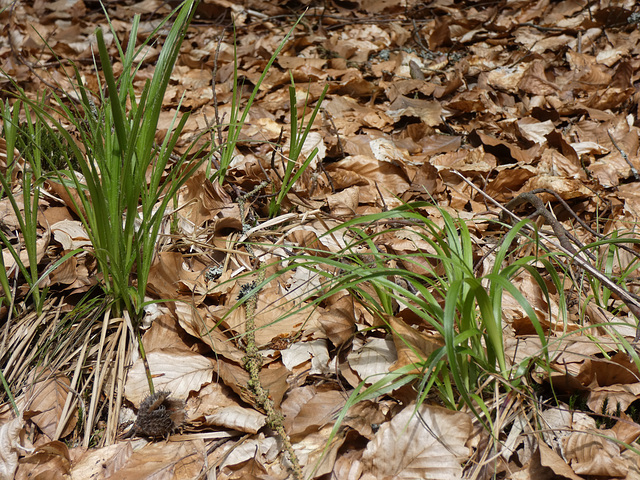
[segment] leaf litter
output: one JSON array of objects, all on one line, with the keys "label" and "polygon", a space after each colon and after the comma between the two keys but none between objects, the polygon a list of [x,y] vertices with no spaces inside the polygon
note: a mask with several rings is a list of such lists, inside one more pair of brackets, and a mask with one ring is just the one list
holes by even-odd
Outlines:
[{"label": "leaf litter", "polygon": [[[372,314],[361,299],[374,288],[363,282],[359,299],[350,291],[328,291],[322,280],[340,274],[340,266],[328,264],[314,272],[298,267],[302,253],[331,258],[354,241],[354,231],[338,228],[343,220],[384,212],[412,201],[432,201],[441,208],[423,207],[426,216],[442,226],[441,210],[468,221],[480,270],[491,271],[495,231],[485,220],[496,208],[482,193],[503,204],[532,189],[553,189],[578,216],[604,234],[635,235],[640,208],[637,171],[640,166],[639,128],[640,12],[635,2],[389,2],[382,0],[316,3],[202,1],[169,84],[156,140],[162,141],[178,108],[193,111],[175,151],[182,153],[199,133],[229,118],[234,56],[231,17],[235,21],[239,75],[249,92],[290,25],[308,5],[306,16],[266,77],[240,137],[224,184],[209,180],[211,166],[202,167],[180,191],[164,228],[147,290],[150,300],[168,300],[149,310],[143,342],[158,394],[149,397],[143,363],[134,350],[127,358],[126,370],[92,370],[119,348],[129,326],[124,318],[108,320],[106,329],[76,317],[61,322],[98,281],[95,260],[87,253],[70,258],[45,279],[53,301],[41,319],[26,310],[17,320],[3,303],[2,366],[24,417],[14,418],[7,402],[2,411],[0,470],[4,478],[24,478],[35,473],[87,478],[289,478],[289,465],[248,388],[249,376],[244,368],[247,312],[237,303],[257,286],[250,249],[263,264],[278,262],[286,270],[278,276],[273,266],[258,297],[255,335],[262,359],[260,379],[282,416],[306,478],[529,478],[542,472],[564,478],[594,476],[629,478],[638,468],[638,367],[618,345],[635,337],[637,320],[614,296],[599,305],[585,300],[596,287],[567,285],[567,319],[557,290],[546,297],[527,270],[512,280],[531,305],[550,344],[544,347],[526,311],[510,293],[504,294],[501,324],[509,366],[527,365],[541,399],[558,395],[562,408],[520,397],[516,391],[495,398],[492,439],[469,411],[446,409],[434,395],[422,399],[416,383],[399,383],[353,405],[350,395],[391,375],[421,375],[420,364],[445,342],[441,334],[399,304],[385,316]],[[62,88],[73,102],[66,60],[78,63],[88,86],[99,88],[92,62],[96,26],[109,31],[97,2],[16,2],[1,12],[0,87],[11,91],[9,77],[29,93]],[[268,185],[241,206],[239,199],[266,180],[276,185],[283,179],[290,140],[287,87],[292,76],[298,108],[316,101],[327,83],[328,94],[303,148],[303,159],[316,146],[319,153],[284,199],[282,214],[266,222],[263,211],[277,188]],[[51,182],[42,201],[37,260],[43,267],[89,241],[67,195]],[[426,271],[413,253],[434,251],[413,224],[368,226],[377,250],[395,255],[393,261],[412,272]],[[119,38],[127,38],[132,14],[142,13],[142,30],[149,33],[169,11],[168,3],[151,0],[143,2],[109,2],[106,8]],[[27,372],[40,338],[75,329],[79,339],[65,348],[50,342],[46,366]],[[625,276],[628,290],[638,292],[637,256],[620,252],[605,267],[611,276]],[[543,197],[565,229],[587,243],[598,239],[572,220],[555,198]],[[27,260],[11,207],[2,199],[2,228]],[[135,78],[139,88],[151,74],[160,48],[151,45]],[[29,289],[20,284],[11,259],[3,249],[4,266],[15,283],[14,299],[18,305]],[[81,345],[102,332],[109,337],[104,353]],[[98,422],[87,430],[82,412],[99,410]],[[121,413],[106,407],[117,394],[127,399]],[[0,138],[0,172],[6,173],[6,144]],[[350,256],[355,260],[373,252],[371,243]],[[127,426],[144,438],[121,439]],[[549,370],[536,365],[547,354]],[[74,362],[71,351],[87,356]]]}]

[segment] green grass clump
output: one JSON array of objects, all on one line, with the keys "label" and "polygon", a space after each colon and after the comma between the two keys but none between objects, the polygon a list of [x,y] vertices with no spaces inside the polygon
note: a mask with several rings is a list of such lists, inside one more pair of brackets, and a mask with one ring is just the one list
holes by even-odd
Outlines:
[{"label": "green grass clump", "polygon": [[[528,388],[523,382],[530,369],[530,358],[512,367],[506,360],[503,337],[502,301],[505,291],[513,296],[527,314],[542,344],[540,363],[548,366],[549,360],[546,351],[547,339],[536,313],[526,299],[510,281],[525,269],[549,298],[549,291],[544,279],[534,264],[543,265],[559,292],[561,283],[549,259],[529,256],[513,260],[511,243],[527,222],[521,222],[511,229],[495,252],[495,259],[489,272],[478,273],[472,237],[465,221],[454,218],[444,209],[439,209],[440,218],[438,223],[423,213],[424,203],[411,203],[389,211],[350,220],[330,230],[321,237],[353,239],[335,254],[303,254],[289,258],[290,263],[284,270],[303,268],[323,278],[322,284],[308,299],[312,305],[321,305],[325,300],[342,291],[349,291],[353,298],[376,317],[389,335],[401,336],[386,319],[402,311],[409,312],[421,321],[421,328],[443,339],[443,345],[427,353],[416,350],[409,341],[404,342],[419,360],[376,378],[365,379],[352,393],[343,413],[352,405],[360,401],[376,398],[408,385],[415,389],[419,404],[435,391],[443,405],[453,409],[470,408],[488,430],[492,429],[491,407],[497,390],[503,394]],[[395,232],[411,232],[401,238],[416,238],[415,253],[395,254],[383,246]],[[394,224],[403,225],[398,228],[384,228],[380,226]]]},{"label": "green grass clump", "polygon": [[[104,73],[104,83],[97,94],[86,89],[77,70],[75,88],[82,103],[70,105],[55,93],[51,93],[57,109],[54,115],[40,103],[31,102],[31,107],[49,129],[49,137],[57,131],[63,138],[55,141],[61,149],[66,169],[55,166],[56,179],[68,192],[89,236],[100,271],[103,289],[112,302],[112,307],[117,317],[128,311],[136,325],[143,314],[144,300],[149,273],[166,208],[178,190],[203,160],[189,160],[189,152],[176,159],[172,157],[174,148],[188,118],[188,113],[174,120],[163,142],[157,146],[155,139],[163,98],[184,37],[194,11],[195,0],[188,0],[173,12],[174,21],[167,36],[151,80],[147,81],[140,95],[133,90],[134,78],[142,60],[142,50],[151,37],[136,48],[140,17],[134,17],[127,47],[124,51],[114,32],[115,43],[123,69],[119,79],[115,78],[101,28],[96,31],[100,64],[95,69]],[[83,147],[82,151],[57,118],[63,118],[75,127]],[[170,17],[162,22],[158,29],[163,28]]]},{"label": "green grass clump", "polygon": [[[38,265],[40,261],[38,242],[42,235],[38,215],[42,189],[47,176],[48,155],[58,153],[59,141],[46,125],[42,122],[28,105],[18,101],[12,106],[8,100],[0,105],[3,127],[3,134],[7,147],[7,169],[0,173],[0,198],[8,199],[19,225],[15,240],[11,238],[14,232],[6,232],[0,229],[0,243],[10,254],[16,266],[8,274],[4,260],[0,255],[0,284],[3,290],[2,302],[9,306],[16,300],[11,295],[10,277],[17,278],[19,272],[30,288],[26,297],[32,299],[37,312],[41,314],[46,296],[46,288],[41,289],[38,284],[47,274],[41,276]],[[25,115],[26,121],[20,125],[19,120],[21,111]],[[19,158],[14,155],[16,147],[21,154]],[[53,268],[62,262],[58,260]],[[26,256],[21,256],[21,252],[26,252]]]}]

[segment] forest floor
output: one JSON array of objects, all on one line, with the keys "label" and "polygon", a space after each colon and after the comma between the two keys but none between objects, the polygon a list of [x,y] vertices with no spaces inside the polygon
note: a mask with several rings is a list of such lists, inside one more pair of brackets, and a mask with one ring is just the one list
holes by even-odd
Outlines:
[{"label": "forest floor", "polygon": [[[197,6],[164,96],[155,139],[160,145],[173,128],[176,114],[191,112],[173,152],[176,157],[197,150],[203,162],[168,204],[146,288],[148,304],[140,325],[105,308],[104,279],[71,191],[50,179],[43,183],[38,209],[37,261],[44,306],[39,312],[8,248],[1,252],[11,286],[0,308],[0,366],[6,382],[0,419],[0,478],[167,478],[268,479],[515,478],[640,478],[640,363],[636,352],[640,281],[640,174],[640,7],[633,1],[439,1],[339,0],[315,1],[204,0]],[[179,2],[111,1],[72,0],[16,2],[0,12],[0,98],[13,106],[17,94],[57,109],[55,95],[71,106],[80,102],[73,65],[97,102],[105,86],[96,49],[96,29],[102,28],[116,76],[123,70],[112,32],[126,48],[135,15],[141,15],[137,40],[143,42]],[[220,175],[221,154],[234,114],[234,61],[241,107],[259,84],[226,172]],[[132,84],[138,95],[153,74],[169,25],[143,50]],[[0,227],[19,254],[26,246],[17,213],[4,191],[0,204]],[[326,85],[328,89],[295,161],[291,162],[291,98],[295,99],[298,117],[308,121]],[[19,192],[25,164],[7,165],[6,142],[0,138],[0,171]],[[305,13],[262,81],[265,66],[301,14]],[[532,221],[513,228],[509,212]],[[78,125],[60,120],[69,133],[79,138]],[[83,249],[48,271],[65,253]],[[285,192],[288,173],[300,174]],[[140,357],[139,335],[147,358]]]}]

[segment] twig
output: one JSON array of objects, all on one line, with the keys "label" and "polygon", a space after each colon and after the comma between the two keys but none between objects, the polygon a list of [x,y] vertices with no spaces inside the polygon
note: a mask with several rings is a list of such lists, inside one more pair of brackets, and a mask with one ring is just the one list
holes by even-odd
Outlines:
[{"label": "twig", "polygon": [[330,133],[336,136],[338,149],[342,158],[346,156],[345,150],[341,141],[339,132],[337,128],[333,119],[332,115],[325,110],[322,111],[326,119],[328,119],[331,124],[332,128]]},{"label": "twig", "polygon": [[[557,192],[551,189],[541,188],[532,190],[530,193],[534,194],[543,193],[547,193],[553,195],[571,216],[587,231],[598,238],[602,239],[606,239],[606,236],[591,228],[568,204]],[[624,244],[619,244],[616,246],[639,258],[640,258],[640,254],[638,252]],[[577,240],[570,234],[566,232],[567,234],[573,241],[577,243]]]},{"label": "twig", "polygon": [[[282,140],[284,127],[281,127],[280,133],[271,157],[271,168],[281,183],[283,182],[283,179],[275,165],[275,158],[278,150],[282,151]],[[258,164],[262,167],[261,163]],[[266,178],[269,177],[265,174]]]},{"label": "twig", "polygon": [[615,147],[619,152],[623,158],[630,167],[633,175],[636,180],[640,180],[640,176],[637,170],[632,163],[628,157],[628,156],[618,145],[609,130],[607,130],[608,135],[611,141]]},{"label": "twig", "polygon": [[150,368],[145,351],[142,341],[139,324],[135,326],[139,352],[142,360],[144,368],[148,383],[150,395],[154,395],[155,391]]},{"label": "twig", "polygon": [[[593,277],[597,279],[607,288],[618,295],[620,299],[639,322],[636,329],[636,334],[631,346],[635,349],[637,344],[640,339],[640,298],[621,287],[610,278],[587,261],[569,244],[567,249],[566,242],[556,233],[561,244],[554,242],[547,236],[539,232],[538,235],[570,258],[573,263]],[[458,176],[469,185],[498,207],[512,218],[519,221],[519,217],[481,190],[474,184],[456,170],[451,171]],[[551,217],[555,222],[559,223],[552,215]]]},{"label": "twig", "polygon": [[[214,64],[212,72],[212,92],[214,107],[214,111],[218,141],[218,146],[222,146],[224,142],[222,134],[222,122],[224,119],[224,115],[221,119],[219,112],[219,104],[216,89],[216,79],[218,68],[218,63],[219,55],[224,33],[224,29],[219,38],[214,59]],[[212,160],[216,169],[220,168],[219,163],[212,154]],[[216,135],[212,134],[212,139],[213,141]]]},{"label": "twig", "polygon": [[[532,216],[542,216],[551,226],[555,234],[562,246],[569,250],[575,250],[569,238],[570,235],[558,221],[550,211],[546,209],[542,201],[535,193],[543,193],[538,190],[532,190],[534,191],[522,193],[506,204],[506,208],[511,211],[524,203],[531,203],[536,209]],[[583,247],[577,239],[573,238],[571,239],[581,247]],[[501,216],[501,220],[505,221],[504,212]],[[568,204],[564,203],[564,206],[570,210]],[[589,255],[592,260],[595,260],[595,256]],[[546,189],[539,189],[546,192]]]},{"label": "twig", "polygon": [[[247,386],[259,407],[264,410],[267,416],[267,425],[278,434],[283,443],[283,447],[288,454],[291,464],[293,479],[298,480],[303,480],[302,470],[290,440],[284,428],[284,417],[276,408],[273,400],[269,395],[269,391],[263,387],[259,375],[263,361],[255,340],[255,319],[258,296],[265,277],[265,268],[260,265],[260,261],[249,244],[246,244],[247,251],[258,263],[259,272],[255,285],[251,288],[244,305],[246,317],[246,354],[243,360],[244,367],[249,374],[249,380]],[[244,202],[240,202],[241,217],[244,223]],[[248,226],[243,224],[243,231]],[[253,194],[257,189],[247,195]]]},{"label": "twig", "polygon": [[388,208],[385,201],[383,196],[378,185],[378,182],[375,182],[374,184],[379,195],[382,203],[382,208],[384,212],[388,211]]},{"label": "twig", "polygon": [[553,27],[545,27],[534,24],[530,22],[525,22],[527,23],[519,23],[518,26],[520,27],[522,26],[531,27],[543,32],[563,32],[567,30],[568,29],[563,28]]}]

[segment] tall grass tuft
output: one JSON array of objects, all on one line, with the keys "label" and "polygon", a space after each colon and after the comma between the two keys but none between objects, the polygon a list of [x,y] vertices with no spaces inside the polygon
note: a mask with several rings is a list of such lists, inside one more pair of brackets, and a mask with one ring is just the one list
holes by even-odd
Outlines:
[{"label": "tall grass tuft", "polygon": [[[19,232],[16,232],[17,243],[13,243],[6,233],[0,230],[0,241],[4,249],[10,253],[14,266],[8,276],[4,260],[0,256],[0,284],[4,290],[3,300],[7,307],[11,305],[11,289],[9,283],[9,275],[16,276],[20,273],[30,287],[29,293],[37,312],[41,314],[46,294],[46,288],[42,289],[37,285],[41,278],[39,274],[38,240],[41,233],[38,216],[41,190],[46,179],[43,167],[46,163],[45,156],[49,153],[42,148],[44,138],[48,132],[47,127],[33,113],[29,106],[17,100],[12,107],[8,100],[2,105],[3,134],[7,148],[7,169],[0,173],[0,198],[4,197],[8,199],[19,225]],[[15,146],[21,146],[21,158],[15,158],[14,153]],[[19,190],[13,190],[13,176],[18,180]],[[23,125],[19,124],[20,112],[23,112],[26,119]]]},{"label": "tall grass tuft", "polygon": [[303,104],[302,114],[300,118],[298,114],[296,93],[295,88],[295,83],[291,74],[291,85],[289,86],[290,108],[290,123],[291,133],[289,154],[286,160],[284,176],[281,181],[281,185],[278,193],[273,196],[269,206],[269,217],[272,218],[280,214],[282,204],[287,194],[314,159],[318,152],[317,146],[312,150],[295,172],[294,169],[299,162],[299,158],[302,152],[306,140],[328,90],[328,85],[325,86],[308,121],[305,126],[305,120],[309,98],[309,91]]},{"label": "tall grass tuft", "polygon": [[[228,124],[220,125],[220,127],[227,127],[227,134],[224,142],[220,147],[220,156],[217,170],[212,176],[222,185],[224,182],[229,168],[234,158],[236,146],[241,132],[245,124],[251,108],[272,65],[304,16],[300,16],[284,37],[268,61],[261,75],[255,85],[243,109],[241,107],[242,100],[241,96],[242,86],[238,77],[237,47],[234,29],[234,44],[233,77],[230,116]],[[291,108],[296,108],[294,103]]]},{"label": "tall grass tuft", "polygon": [[[158,59],[152,79],[146,82],[141,93],[136,96],[133,83],[140,65],[143,48],[149,41],[151,36],[141,46],[136,47],[140,23],[140,15],[133,17],[130,36],[124,51],[114,32],[115,43],[123,69],[119,79],[115,77],[102,30],[96,31],[99,60],[94,68],[103,72],[106,89],[102,84],[96,98],[84,85],[76,68],[76,94],[81,99],[80,106],[70,105],[53,92],[57,110],[52,113],[41,104],[32,104],[38,115],[70,145],[73,154],[66,156],[67,170],[57,169],[57,181],[62,184],[71,198],[89,236],[98,265],[104,290],[111,299],[114,312],[119,317],[125,310],[138,320],[143,312],[145,291],[159,233],[167,206],[178,190],[203,160],[189,160],[190,150],[177,159],[171,156],[189,115],[176,116],[162,143],[157,146],[155,139],[163,98],[184,37],[195,10],[195,0],[187,0],[162,22],[157,31],[175,16]],[[74,126],[78,133],[84,152],[80,149],[60,121],[60,117]]]},{"label": "tall grass tuft", "polygon": [[[333,255],[296,255],[286,269],[302,268],[322,277],[322,285],[311,296],[311,305],[317,305],[339,292],[346,290],[352,293],[352,297],[387,326],[388,333],[397,334],[386,319],[402,310],[410,311],[422,321],[423,328],[436,334],[443,340],[443,345],[432,352],[414,352],[420,360],[378,378],[366,379],[354,392],[353,402],[374,398],[412,382],[421,400],[435,389],[442,402],[450,408],[459,409],[466,406],[480,418],[487,418],[482,391],[494,391],[496,382],[506,388],[520,388],[523,365],[509,366],[505,354],[503,338],[502,311],[503,293],[508,292],[519,303],[528,316],[542,343],[542,355],[546,358],[547,339],[534,309],[510,281],[522,271],[526,269],[545,294],[549,296],[547,284],[534,264],[543,265],[558,291],[562,293],[561,282],[551,262],[544,258],[529,256],[512,261],[510,254],[512,241],[524,227],[526,220],[514,226],[496,251],[493,265],[489,271],[478,274],[471,235],[465,221],[453,218],[446,210],[439,209],[440,221],[436,222],[422,213],[423,203],[412,203],[389,211],[350,220],[324,234],[328,239],[337,236],[353,240]],[[412,254],[395,254],[378,247],[383,239],[397,230],[378,228],[381,224],[395,221],[402,225],[401,230],[420,243]]]}]

